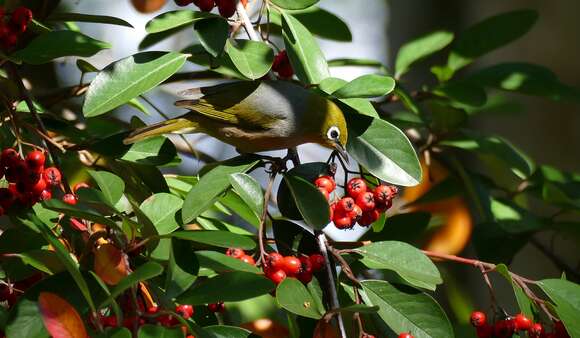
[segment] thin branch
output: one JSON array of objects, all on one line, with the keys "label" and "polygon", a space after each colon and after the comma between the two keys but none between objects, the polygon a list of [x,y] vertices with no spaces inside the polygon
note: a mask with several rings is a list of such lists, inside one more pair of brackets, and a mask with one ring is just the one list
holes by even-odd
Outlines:
[{"label": "thin branch", "polygon": [[260,37],[258,35],[255,30],[244,6],[241,2],[242,1],[238,1],[237,4],[236,10],[237,10],[238,15],[242,21],[242,25],[243,25],[250,39],[254,41],[261,41]]},{"label": "thin branch", "polygon": [[267,187],[264,196],[264,200],[262,214],[260,220],[259,228],[258,233],[258,237],[260,253],[260,260],[263,264],[266,262],[265,257],[266,254],[264,242],[265,226],[269,201],[276,175],[276,171],[271,171]]}]

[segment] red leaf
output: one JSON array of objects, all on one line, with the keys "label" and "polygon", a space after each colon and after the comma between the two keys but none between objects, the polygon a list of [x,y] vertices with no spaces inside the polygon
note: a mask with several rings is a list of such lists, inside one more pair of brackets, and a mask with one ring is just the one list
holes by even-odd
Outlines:
[{"label": "red leaf", "polygon": [[87,338],[88,336],[82,320],[80,316],[73,306],[59,296],[55,294],[47,292],[41,292],[39,296],[38,303],[39,310],[45,326],[47,330],[53,338]]}]

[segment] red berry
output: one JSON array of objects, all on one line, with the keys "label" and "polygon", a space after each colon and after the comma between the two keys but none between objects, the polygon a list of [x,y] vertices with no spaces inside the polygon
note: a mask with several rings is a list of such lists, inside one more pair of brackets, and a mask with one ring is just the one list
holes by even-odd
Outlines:
[{"label": "red berry", "polygon": [[49,190],[43,190],[39,196],[39,201],[46,201],[52,199],[52,192]]},{"label": "red berry", "polygon": [[318,188],[318,189],[325,198],[327,200],[329,200],[330,196],[329,192],[326,189],[322,188]]},{"label": "red berry", "polygon": [[384,203],[379,203],[375,201],[375,207],[380,213],[385,212],[389,209],[391,208],[393,202],[391,201],[393,200],[388,200]]},{"label": "red berry", "polygon": [[20,156],[16,150],[12,148],[7,148],[2,151],[2,152],[0,156],[0,164],[4,167],[12,166],[14,165],[21,160]]},{"label": "red berry", "polygon": [[329,176],[321,176],[316,179],[314,183],[318,188],[322,188],[329,192],[330,193],[334,191],[336,187],[336,184],[333,178]]},{"label": "red berry", "polygon": [[91,187],[85,182],[79,182],[75,184],[72,189],[75,194],[81,189],[87,189]]},{"label": "red berry", "polygon": [[366,192],[359,194],[356,199],[356,204],[361,208],[363,212],[369,211],[375,209],[375,203],[373,195],[373,193],[369,192]]},{"label": "red berry", "polygon": [[484,313],[480,311],[475,311],[471,313],[470,319],[471,325],[473,325],[475,327],[479,327],[484,325],[485,323],[486,325],[486,318],[487,320],[485,313]]},{"label": "red berry", "polygon": [[334,215],[336,208],[336,204],[337,206],[336,201],[335,203],[331,203],[329,206],[329,218],[331,221],[334,217]]},{"label": "red berry", "polygon": [[353,209],[355,205],[355,202],[353,198],[349,197],[344,197],[338,201],[336,207],[335,212],[340,213],[346,214],[348,215]]},{"label": "red berry", "polygon": [[248,255],[243,255],[240,259],[241,261],[251,265],[255,265],[255,261],[253,257]]},{"label": "red berry", "polygon": [[47,187],[47,184],[45,180],[41,178],[41,179],[38,180],[34,186],[32,186],[31,191],[34,195],[40,196]]},{"label": "red berry", "polygon": [[515,324],[516,330],[528,330],[532,325],[532,320],[527,317],[523,314],[519,313],[521,314],[516,315],[514,321],[515,319]]},{"label": "red berry", "polygon": [[0,188],[0,207],[1,205],[5,212],[6,211],[11,207],[14,201],[15,197],[15,195],[13,191],[8,188]]},{"label": "red berry", "polygon": [[187,319],[191,318],[193,316],[194,310],[192,306],[193,305],[184,304],[182,304],[177,306],[176,305],[175,312],[182,316],[182,318]]},{"label": "red berry", "polygon": [[18,7],[13,11],[11,19],[11,23],[15,26],[19,28],[20,28],[20,32],[24,32],[25,31],[28,24],[32,21],[33,15],[31,10],[25,7]]},{"label": "red berry", "polygon": [[375,209],[371,209],[373,210],[363,212],[363,213],[359,221],[358,220],[359,225],[364,227],[369,226],[379,219],[380,218],[380,214],[378,210]]},{"label": "red berry", "polygon": [[282,78],[289,78],[293,76],[294,72],[286,51],[287,50],[281,50],[275,57],[272,66],[272,70],[278,74]]},{"label": "red berry", "polygon": [[528,330],[528,334],[529,338],[541,338],[542,336],[545,332],[543,325],[539,323],[534,323]]},{"label": "red berry", "polygon": [[284,270],[277,270],[267,274],[265,275],[276,284],[278,284],[282,282],[287,276]]},{"label": "red berry", "polygon": [[303,272],[312,273],[313,269],[313,267],[309,257],[305,256],[300,256],[299,259],[301,263],[301,270],[299,271]]},{"label": "red berry", "polygon": [[346,215],[335,215],[334,219],[333,217],[333,222],[337,229],[351,229],[354,225],[351,218]]},{"label": "red berry", "polygon": [[228,248],[226,252],[226,255],[234,258],[239,259],[245,255],[245,254],[244,250],[237,248]]},{"label": "red berry", "polygon": [[181,6],[186,6],[192,3],[194,1],[192,0],[175,0],[176,5]]},{"label": "red berry", "polygon": [[196,5],[201,11],[208,12],[212,10],[215,5],[215,4],[214,0],[193,0],[194,5]]},{"label": "red berry", "polygon": [[224,312],[225,310],[225,306],[223,302],[220,302],[216,303],[208,304],[208,307],[209,311],[214,312]]},{"label": "red berry", "polygon": [[516,328],[515,324],[515,320],[512,318],[508,318],[503,320],[498,320],[494,325],[494,335],[498,338],[511,338],[514,333]]},{"label": "red berry", "polygon": [[28,153],[25,160],[26,164],[29,169],[37,171],[43,168],[45,161],[45,156],[43,152],[38,150],[35,150]]},{"label": "red berry", "polygon": [[313,276],[311,272],[301,272],[296,275],[296,278],[304,284],[308,284],[312,279]]},{"label": "red berry", "polygon": [[59,169],[55,167],[47,167],[43,172],[42,176],[47,183],[52,186],[56,186],[60,185],[62,177],[61,173]]},{"label": "red berry", "polygon": [[293,276],[299,273],[301,268],[301,262],[297,257],[291,256],[285,256],[282,263],[282,268],[285,273],[289,276]]},{"label": "red berry", "polygon": [[409,333],[402,333],[398,335],[398,338],[415,338]]},{"label": "red berry", "polygon": [[153,305],[149,307],[148,307],[146,311],[147,313],[147,314],[151,315],[155,314],[159,311],[159,307],[157,305]]},{"label": "red berry", "polygon": [[320,254],[311,254],[309,258],[312,266],[312,270],[315,272],[320,270],[325,264],[324,257]]},{"label": "red berry", "polygon": [[77,198],[75,195],[71,194],[65,194],[62,199],[64,203],[71,205],[73,205],[77,204]]},{"label": "red berry", "polygon": [[2,216],[6,213],[5,212],[4,208],[0,206],[0,216]]},{"label": "red berry", "polygon": [[225,18],[229,18],[235,14],[236,10],[236,0],[215,0],[215,2],[218,8],[218,10],[221,16]]},{"label": "red berry", "polygon": [[554,330],[556,337],[557,338],[570,338],[570,336],[567,331],[565,327],[561,321],[556,321],[554,324]]},{"label": "red berry", "polygon": [[266,257],[267,261],[268,268],[274,271],[282,269],[283,261],[284,258],[280,253],[276,252],[272,252]]},{"label": "red berry", "polygon": [[358,222],[361,218],[363,214],[363,209],[362,211],[361,207],[356,204],[353,206],[353,210],[346,215],[351,218],[352,222],[353,223],[354,223]]},{"label": "red berry", "polygon": [[20,180],[24,175],[27,171],[27,167],[23,160],[19,160],[18,161],[8,166],[5,171],[5,177],[8,182],[13,183],[14,183]]},{"label": "red berry", "polygon": [[492,335],[493,331],[493,327],[486,323],[484,325],[476,327],[476,333],[478,338],[490,338]]},{"label": "red berry", "polygon": [[101,322],[104,327],[116,327],[117,325],[117,320],[116,316],[112,315],[108,316],[101,318]]},{"label": "red berry", "polygon": [[366,192],[367,191],[367,187],[365,181],[361,178],[352,178],[352,179],[348,181],[346,189],[349,196],[350,196],[355,199],[361,194]]}]

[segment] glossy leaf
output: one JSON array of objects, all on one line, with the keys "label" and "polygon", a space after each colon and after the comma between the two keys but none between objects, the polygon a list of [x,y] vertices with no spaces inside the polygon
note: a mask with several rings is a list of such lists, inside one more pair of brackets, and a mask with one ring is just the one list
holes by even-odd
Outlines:
[{"label": "glossy leaf", "polygon": [[408,186],[417,185],[421,180],[421,168],[415,150],[404,133],[393,125],[383,120],[361,115],[346,114],[349,131],[349,139],[347,145],[348,153],[371,173],[380,179],[397,185]]},{"label": "glossy leaf", "polygon": [[286,49],[293,69],[298,78],[305,83],[310,84],[315,84],[319,83],[324,79],[330,76],[329,69],[323,54],[316,40],[304,26],[294,17],[286,13],[282,13],[282,23],[283,35]]},{"label": "glossy leaf", "polygon": [[186,26],[200,20],[213,17],[218,17],[215,15],[210,13],[188,10],[178,10],[166,12],[155,17],[148,22],[145,27],[147,33],[149,34],[162,32],[180,27]]},{"label": "glossy leaf", "polygon": [[194,286],[177,298],[180,303],[196,305],[215,303],[221,301],[239,301],[256,297],[267,293],[274,289],[274,283],[262,275],[248,272],[237,271],[221,274],[194,285]]},{"label": "glossy leaf", "polygon": [[240,260],[215,251],[196,251],[195,255],[200,266],[207,268],[219,273],[235,271],[243,271],[255,273],[259,273],[261,271],[253,265],[244,262]]},{"label": "glossy leaf", "polygon": [[146,215],[155,227],[158,234],[162,235],[170,233],[178,229],[180,226],[178,222],[178,212],[181,208],[183,204],[183,200],[180,198],[174,195],[166,193],[159,193],[151,196],[144,201],[143,202],[140,207],[141,211]]},{"label": "glossy leaf", "polygon": [[45,20],[49,22],[53,21],[70,22],[82,22],[91,23],[108,24],[129,27],[134,28],[131,24],[124,20],[116,17],[108,16],[96,15],[77,13],[53,13]]},{"label": "glossy leaf", "polygon": [[392,77],[370,74],[368,75],[363,75],[349,82],[348,83],[332,93],[332,95],[338,98],[366,98],[382,96],[386,95],[394,89],[395,85],[395,81]]},{"label": "glossy leaf", "polygon": [[92,56],[100,51],[112,47],[107,43],[93,39],[78,32],[66,30],[54,31],[43,34],[34,39],[24,48],[19,50],[10,56],[21,60],[26,63],[37,65],[49,62],[57,58],[67,56],[78,56],[87,57]]},{"label": "glossy leaf", "polygon": [[580,337],[580,321],[578,321],[578,315],[580,312],[580,285],[561,279],[543,279],[537,285],[548,295],[555,305],[554,308],[558,316],[564,324],[568,333],[572,338],[576,338]]},{"label": "glossy leaf", "polygon": [[241,74],[248,78],[253,80],[258,79],[267,74],[271,67],[274,58],[274,54],[272,48],[264,42],[259,42],[255,41],[238,39],[233,42],[229,39],[226,43],[225,49],[236,68]]},{"label": "glossy leaf", "polygon": [[184,202],[184,207],[182,211],[182,215],[183,223],[187,223],[198,217],[201,213],[214,204],[220,194],[224,192],[230,185],[229,176],[236,173],[243,173],[248,171],[259,162],[251,160],[241,159],[239,161],[229,162],[225,162],[212,169],[200,178],[199,182],[189,191]]},{"label": "glossy leaf", "polygon": [[312,296],[306,287],[301,282],[294,278],[285,278],[278,286],[276,290],[276,300],[281,307],[295,314],[305,317],[316,319],[320,319],[323,314],[319,312],[314,302],[315,302]]},{"label": "glossy leaf", "polygon": [[97,276],[99,276],[107,285],[116,285],[129,274],[130,270],[128,258],[124,252],[110,243],[105,243],[97,248],[94,255],[94,262],[93,269]]},{"label": "glossy leaf", "polygon": [[303,178],[299,176],[291,175],[284,175],[284,179],[288,187],[297,207],[307,224],[317,229],[321,229],[329,223],[330,217],[328,202],[326,199],[314,185]]},{"label": "glossy leaf", "polygon": [[106,199],[111,205],[115,205],[119,200],[122,196],[125,188],[125,184],[123,180],[115,174],[105,171],[96,171],[90,170],[89,173],[91,176],[97,183],[101,191]]},{"label": "glossy leaf", "polygon": [[383,321],[395,332],[411,332],[415,338],[437,338],[446,337],[453,338],[454,334],[453,329],[445,313],[439,304],[430,296],[424,293],[406,286],[400,285],[394,285],[384,281],[374,280],[367,280],[362,282],[364,292],[362,295],[363,299],[367,305],[373,305],[381,307],[378,314]]},{"label": "glossy leaf", "polygon": [[451,70],[455,71],[471,63],[475,59],[493,50],[503,46],[519,38],[529,31],[537,20],[538,14],[532,10],[519,10],[501,14],[488,18],[470,28],[458,37],[452,48],[451,52],[448,59],[447,65]]},{"label": "glossy leaf", "polygon": [[73,306],[65,300],[53,293],[47,292],[41,292],[38,301],[38,306],[42,319],[47,330],[53,337],[64,338],[74,338],[87,337],[87,333],[82,319],[79,314]]},{"label": "glossy leaf", "polygon": [[223,51],[228,37],[229,27],[227,21],[220,17],[216,17],[196,22],[194,28],[199,41],[207,52],[214,57],[218,57]]},{"label": "glossy leaf", "polygon": [[238,327],[231,326],[225,325],[212,325],[204,327],[204,328],[208,333],[212,335],[211,338],[250,338],[255,337],[252,332],[242,328]]},{"label": "glossy leaf", "polygon": [[175,159],[177,155],[177,151],[174,144],[166,137],[158,136],[160,137],[154,137],[132,144],[128,151],[121,157],[122,160],[147,165],[159,166],[170,162]]},{"label": "glossy leaf", "polygon": [[441,284],[442,280],[438,270],[431,260],[418,249],[406,243],[393,241],[385,241],[383,242],[376,242],[356,249],[356,252],[363,256],[361,262],[371,269],[385,269],[394,271],[407,282],[415,286],[431,290],[435,290],[437,284]]},{"label": "glossy leaf", "polygon": [[441,50],[451,43],[454,37],[453,33],[442,30],[432,32],[422,36],[404,44],[399,50],[396,58],[395,67],[396,71],[394,77],[398,78],[410,70],[410,67],[415,63]]},{"label": "glossy leaf", "polygon": [[69,216],[75,217],[91,221],[102,224],[108,225],[112,227],[117,227],[117,224],[109,218],[106,217],[96,210],[86,205],[81,202],[74,205],[67,204],[60,200],[56,199],[51,199],[43,202],[45,207],[50,210],[57,211],[65,214]]},{"label": "glossy leaf", "polygon": [[171,237],[195,242],[201,244],[209,245],[223,248],[236,247],[244,249],[251,249],[255,248],[256,244],[250,237],[237,234],[228,231],[210,230],[197,230],[193,231],[178,231],[164,236],[167,237]]},{"label": "glossy leaf", "polygon": [[[292,11],[292,15],[306,27],[312,34],[322,38],[327,39],[344,42],[348,42],[352,41],[352,35],[348,26],[341,18],[326,10],[316,6],[313,6],[306,9],[297,11]],[[278,34],[281,29],[282,23],[281,14],[277,11],[270,11],[270,30],[271,34]]]},{"label": "glossy leaf", "polygon": [[44,326],[39,313],[38,302],[27,299],[21,299],[11,311],[12,319],[8,321],[5,331],[7,337],[16,338],[48,338],[49,334]]},{"label": "glossy leaf", "polygon": [[318,3],[319,0],[272,0],[271,2],[277,6],[278,6],[285,9],[294,10],[304,9],[309,7],[317,3]]},{"label": "glossy leaf", "polygon": [[518,306],[521,314],[522,312],[526,317],[530,318],[534,318],[534,307],[532,302],[524,292],[521,287],[514,282],[506,265],[504,264],[497,264],[496,271],[502,275],[512,286]]},{"label": "glossy leaf", "polygon": [[185,62],[187,55],[173,52],[166,53],[160,52],[142,52],[117,61],[109,65],[98,74],[89,87],[83,107],[83,112],[86,117],[92,117],[100,115],[110,111],[157,86],[166,79],[178,71]]},{"label": "glossy leaf", "polygon": [[232,186],[236,192],[248,205],[253,210],[256,215],[260,216],[262,213],[264,201],[264,195],[260,183],[256,181],[253,177],[243,173],[237,173],[230,175],[229,179]]},{"label": "glossy leaf", "polygon": [[149,261],[140,266],[132,272],[126,277],[121,280],[111,291],[111,298],[113,299],[122,294],[126,290],[140,282],[150,279],[159,275],[163,272],[163,267],[159,264],[152,261]]},{"label": "glossy leaf", "polygon": [[137,337],[140,338],[183,338],[184,336],[183,332],[180,327],[167,327],[156,325],[147,324],[140,327],[138,333]]}]

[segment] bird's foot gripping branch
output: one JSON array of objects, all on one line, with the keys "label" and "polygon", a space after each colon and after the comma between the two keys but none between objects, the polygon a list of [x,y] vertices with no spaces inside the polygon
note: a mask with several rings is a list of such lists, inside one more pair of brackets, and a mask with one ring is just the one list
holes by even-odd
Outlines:
[{"label": "bird's foot gripping branch", "polygon": [[[278,337],[441,338],[464,337],[580,337],[580,275],[571,260],[543,241],[547,235],[577,234],[580,175],[537,164],[504,138],[473,129],[471,118],[497,110],[497,95],[505,91],[543,96],[549,99],[578,101],[578,90],[559,81],[547,68],[527,63],[505,63],[455,74],[476,59],[526,34],[538,17],[534,11],[522,10],[496,15],[455,36],[451,31],[434,31],[402,45],[392,66],[370,59],[326,59],[317,39],[352,41],[349,25],[313,0],[210,0],[174,1],[178,7],[149,19],[138,52],[99,68],[89,58],[113,45],[83,34],[75,22],[132,30],[130,23],[113,15],[89,14],[53,1],[0,1],[0,142],[3,150],[0,159],[0,336],[9,338],[130,337]],[[563,274],[558,278],[535,280],[511,272],[507,265],[528,242]],[[447,63],[430,65],[435,84],[412,87],[404,81],[406,73],[435,53],[446,55]],[[177,117],[157,104],[157,88],[183,81],[195,88],[176,95]],[[243,155],[229,158],[182,135],[190,133],[205,134],[237,149]],[[189,32],[191,45],[176,51],[152,51],[148,48],[180,32]],[[360,76],[350,81],[330,76],[330,68],[343,66],[360,69]],[[298,152],[309,144],[320,145],[321,158],[302,164]],[[489,276],[502,276],[514,294],[513,302],[495,295],[497,281]],[[131,0],[140,12],[158,11],[166,1]],[[469,282],[462,265],[471,266],[484,283]],[[73,80],[59,67],[64,62],[79,69]],[[254,153],[290,149],[287,158]],[[154,113],[160,122],[147,125],[140,118]],[[59,87],[54,83],[78,83],[69,87]],[[203,88],[200,80],[217,82]]]}]

